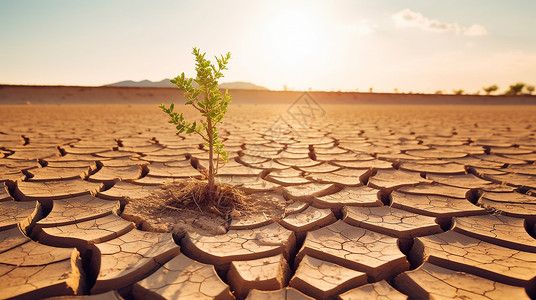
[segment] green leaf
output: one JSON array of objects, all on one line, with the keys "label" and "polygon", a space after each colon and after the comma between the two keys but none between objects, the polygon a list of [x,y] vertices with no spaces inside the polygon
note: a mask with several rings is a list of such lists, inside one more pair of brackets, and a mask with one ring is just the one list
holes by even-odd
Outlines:
[{"label": "green leaf", "polygon": [[[224,161],[228,161],[228,153],[223,151],[224,145],[218,138],[218,130],[217,126],[223,119],[227,111],[227,106],[231,98],[227,90],[223,94],[218,87],[218,79],[224,76],[222,70],[227,70],[227,65],[230,58],[229,52],[224,55],[216,56],[214,64],[206,58],[206,53],[202,53],[197,47],[194,47],[192,52],[195,58],[195,66],[196,76],[192,78],[187,78],[184,72],[169,81],[174,84],[184,92],[184,96],[187,100],[186,104],[194,105],[201,110],[202,119],[199,125],[196,120],[192,123],[187,122],[182,113],[173,112],[175,107],[173,102],[167,109],[163,103],[158,106],[169,116],[168,122],[176,126],[177,134],[184,132],[188,134],[197,133],[206,141],[211,137],[213,152],[219,155]],[[193,88],[192,82],[196,83],[199,87]],[[210,147],[209,143],[205,143],[206,147]],[[212,136],[208,133],[212,131]],[[210,122],[211,126],[207,126]]]}]

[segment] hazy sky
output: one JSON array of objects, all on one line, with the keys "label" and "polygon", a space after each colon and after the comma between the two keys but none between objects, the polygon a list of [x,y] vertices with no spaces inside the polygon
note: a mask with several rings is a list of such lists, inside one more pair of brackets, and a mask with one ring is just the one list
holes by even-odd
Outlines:
[{"label": "hazy sky", "polygon": [[402,92],[432,92],[440,90],[464,89],[470,93],[490,84],[498,84],[501,90],[518,81],[536,84],[536,0],[446,0],[302,1],[123,1],[101,0],[81,1],[75,0],[53,1],[0,0],[0,83],[25,84],[100,85],[128,79],[135,80],[147,79],[156,81],[175,76],[184,70],[188,76],[195,76],[191,47],[198,46],[210,56],[230,51],[233,55],[223,82],[247,81],[280,91],[285,85],[296,90],[369,90],[391,92],[396,88]]}]

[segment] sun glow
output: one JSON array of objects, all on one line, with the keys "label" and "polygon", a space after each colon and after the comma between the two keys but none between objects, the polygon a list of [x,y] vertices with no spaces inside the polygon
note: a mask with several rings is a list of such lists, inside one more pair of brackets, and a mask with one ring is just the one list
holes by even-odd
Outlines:
[{"label": "sun glow", "polygon": [[303,10],[289,8],[284,10],[276,12],[270,22],[266,24],[264,37],[265,49],[268,55],[273,57],[272,61],[276,61],[285,66],[283,71],[292,71],[292,69],[302,69],[309,63],[320,55],[321,46],[319,41],[322,39],[319,36],[321,31],[318,25],[315,21],[311,13]]},{"label": "sun glow", "polygon": [[[335,17],[329,7],[318,5],[314,6],[293,6],[282,8],[269,12],[265,12],[263,27],[254,33],[261,38],[261,49],[259,54],[263,57],[263,71],[271,75],[270,80],[263,83],[273,89],[279,89],[287,87],[294,90],[325,89],[330,85],[330,81],[347,73],[348,57],[353,58],[356,51],[355,47],[351,50],[348,46],[348,39],[363,39],[366,34],[356,30],[356,25],[352,22],[346,22]],[[346,77],[351,78],[352,72]]]}]

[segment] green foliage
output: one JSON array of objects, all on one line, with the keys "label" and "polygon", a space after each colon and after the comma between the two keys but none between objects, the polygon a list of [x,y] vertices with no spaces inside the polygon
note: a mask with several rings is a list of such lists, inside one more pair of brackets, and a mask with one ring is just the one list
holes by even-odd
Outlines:
[{"label": "green foliage", "polygon": [[528,94],[532,95],[533,91],[534,93],[535,87],[534,85],[527,85],[526,88],[528,92]]},{"label": "green foliage", "polygon": [[[172,102],[168,109],[163,103],[158,106],[169,115],[170,119],[169,123],[174,124],[179,134],[185,132],[188,134],[195,133],[202,137],[209,149],[209,174],[208,172],[209,185],[213,184],[214,176],[217,172],[220,160],[226,162],[228,159],[228,154],[223,149],[224,145],[219,138],[217,126],[222,120],[227,110],[228,104],[232,101],[227,89],[224,94],[218,89],[218,80],[223,77],[223,70],[227,70],[227,65],[230,58],[230,53],[216,57],[216,65],[205,58],[206,53],[201,53],[199,49],[194,47],[193,54],[195,56],[197,77],[195,78],[187,78],[184,73],[172,79],[171,82],[184,91],[184,95],[188,100],[185,105],[191,105],[200,112],[203,119],[190,122],[184,119],[183,113],[178,113],[174,111],[175,106]],[[213,163],[213,154],[216,154],[218,163],[214,169]],[[192,82],[197,83],[198,88],[192,87]]]},{"label": "green foliage", "polygon": [[462,89],[458,89],[460,90],[453,90],[453,94],[458,95],[463,95],[465,91]]},{"label": "green foliage", "polygon": [[486,92],[487,95],[489,95],[494,92],[498,90],[498,86],[494,84],[495,85],[492,85],[488,87],[483,87],[483,91]]},{"label": "green foliage", "polygon": [[509,90],[506,91],[505,95],[517,95],[521,94],[522,91],[525,86],[525,84],[523,83],[517,83],[513,85],[510,85]]}]

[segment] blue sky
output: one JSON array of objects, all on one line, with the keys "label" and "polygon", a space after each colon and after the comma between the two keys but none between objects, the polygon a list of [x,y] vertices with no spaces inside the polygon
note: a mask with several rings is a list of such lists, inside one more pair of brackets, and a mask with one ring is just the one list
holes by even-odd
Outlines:
[{"label": "blue sky", "polygon": [[191,52],[192,46],[198,46],[210,56],[230,51],[233,55],[224,81],[248,81],[274,89],[282,89],[284,85],[297,90],[352,90],[368,91],[371,86],[375,91],[428,92],[463,89],[471,93],[485,86],[497,83],[502,91],[510,84],[520,81],[536,85],[536,0],[494,1],[423,0],[417,1],[179,1],[50,1],[0,0],[0,83],[23,84],[99,85],[124,80],[159,80],[175,76],[184,70],[188,76],[195,76]]}]

